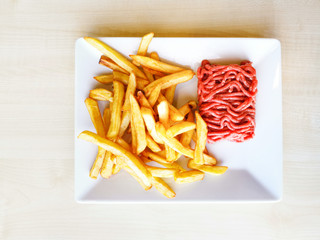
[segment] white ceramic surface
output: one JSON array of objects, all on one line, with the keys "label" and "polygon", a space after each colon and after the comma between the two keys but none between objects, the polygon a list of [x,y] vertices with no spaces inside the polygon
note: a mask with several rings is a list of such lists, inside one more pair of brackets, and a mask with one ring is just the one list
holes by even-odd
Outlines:
[{"label": "white ceramic surface", "polygon": [[[107,180],[100,177],[96,181],[89,178],[89,171],[97,152],[97,147],[92,144],[76,138],[79,133],[84,130],[95,131],[85,106],[84,101],[90,90],[101,85],[96,82],[93,77],[110,71],[98,63],[101,54],[82,39],[77,40],[76,44],[75,61],[76,68],[75,79],[75,200],[82,203],[112,203],[131,202],[142,203],[213,202],[260,202],[277,201],[282,198],[282,95],[281,68],[281,51],[280,42],[275,39],[233,38],[154,38],[149,47],[149,52],[157,51],[161,59],[188,67],[196,71],[203,59],[207,59],[219,63],[238,63],[242,60],[251,60],[257,71],[258,89],[256,108],[256,136],[251,140],[241,143],[234,143],[226,141],[221,141],[214,144],[207,144],[208,149],[218,160],[220,165],[226,165],[230,168],[224,175],[218,176],[206,175],[203,181],[181,185],[175,184],[171,178],[167,181],[177,194],[176,199],[168,199],[154,189],[146,191],[129,175],[124,170]],[[126,56],[136,53],[140,42],[140,38],[99,38]],[[191,81],[178,85],[174,102],[179,107],[188,100],[196,99],[197,80],[196,75]]]}]

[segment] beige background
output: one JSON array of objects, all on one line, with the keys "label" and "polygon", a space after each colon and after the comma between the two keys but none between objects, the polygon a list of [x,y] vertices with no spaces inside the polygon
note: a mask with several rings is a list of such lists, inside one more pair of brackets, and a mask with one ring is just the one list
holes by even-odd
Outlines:
[{"label": "beige background", "polygon": [[[301,1],[226,1],[222,0],[216,1],[104,1],[100,0],[84,1],[51,1],[1,0],[0,5],[0,239],[195,239],[320,239],[320,66],[320,4],[319,0]],[[128,205],[81,205],[74,202],[73,138],[74,54],[74,44],[76,39],[83,36],[139,36],[153,30],[157,36],[214,37],[268,37],[277,38],[282,42],[283,80],[284,181],[284,196],[282,202],[273,204]]]}]

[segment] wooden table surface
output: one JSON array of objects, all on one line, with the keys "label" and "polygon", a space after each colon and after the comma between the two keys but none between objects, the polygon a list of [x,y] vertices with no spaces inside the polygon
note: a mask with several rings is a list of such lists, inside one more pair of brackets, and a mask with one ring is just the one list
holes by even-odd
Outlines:
[{"label": "wooden table surface", "polygon": [[[0,2],[0,239],[155,239],[310,239],[320,239],[320,66],[320,4],[319,0],[301,1],[222,1],[187,0],[181,1],[96,1],[34,1],[13,1],[5,0]],[[74,202],[74,160],[73,156],[74,104],[74,45],[77,38],[84,36],[141,36],[150,31],[156,32],[156,36],[211,37],[268,37],[280,39],[282,46],[284,165],[284,192],[283,201],[276,203],[251,204],[137,205],[82,205]]]}]

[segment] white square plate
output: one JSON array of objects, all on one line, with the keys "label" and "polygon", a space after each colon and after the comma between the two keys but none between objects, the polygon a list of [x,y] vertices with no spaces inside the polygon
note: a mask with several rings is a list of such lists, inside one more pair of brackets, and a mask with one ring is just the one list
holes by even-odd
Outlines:
[{"label": "white square plate", "polygon": [[[108,69],[98,64],[101,54],[81,38],[76,42],[75,63],[76,67],[75,90],[75,200],[84,203],[140,202],[148,203],[159,202],[216,202],[279,201],[282,196],[282,94],[281,71],[281,51],[280,42],[275,39],[229,38],[154,38],[149,47],[149,52],[154,51],[158,52],[160,58],[191,68],[196,72],[204,58],[219,63],[238,63],[242,60],[250,60],[257,71],[258,89],[256,108],[256,136],[251,140],[241,143],[222,141],[212,144],[207,144],[209,152],[217,158],[220,165],[225,165],[229,167],[226,173],[220,176],[214,176],[206,175],[203,181],[187,184],[176,185],[171,179],[167,181],[176,193],[176,198],[168,199],[154,189],[146,191],[129,175],[123,171],[107,180],[100,177],[96,180],[89,179],[89,170],[96,156],[97,149],[95,145],[76,138],[83,130],[95,131],[87,111],[84,101],[90,90],[100,86],[92,77],[108,72]],[[136,54],[141,38],[99,38],[103,41],[126,56],[130,54]],[[191,80],[177,86],[174,103],[179,107],[187,101],[197,99],[197,80],[196,76]]]}]

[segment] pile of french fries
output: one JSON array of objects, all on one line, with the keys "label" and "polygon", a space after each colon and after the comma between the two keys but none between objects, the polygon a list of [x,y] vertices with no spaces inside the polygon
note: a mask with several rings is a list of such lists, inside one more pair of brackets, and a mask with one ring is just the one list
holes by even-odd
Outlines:
[{"label": "pile of french fries", "polygon": [[[194,75],[193,71],[176,66],[160,61],[158,54],[154,52],[147,54],[148,47],[154,35],[152,32],[142,37],[137,55],[130,55],[132,62],[103,42],[95,38],[85,37],[86,41],[102,53],[99,63],[113,70],[113,73],[94,77],[98,82],[105,84],[113,84],[113,92],[102,88],[91,90],[85,103],[97,133],[84,131],[77,137],[98,145],[98,153],[88,176],[96,180],[100,173],[103,178],[109,178],[123,169],[136,179],[145,190],[149,190],[153,186],[164,195],[169,198],[174,198],[176,194],[162,178],[173,178],[176,183],[189,183],[204,179],[204,174],[223,174],[228,168],[224,166],[216,166],[216,159],[208,154],[206,149],[207,125],[196,110],[197,106],[196,102],[190,101],[178,109],[172,105],[177,84],[190,80]],[[177,161],[181,156],[185,156],[188,162],[187,166],[192,170],[184,169]],[[110,103],[101,114],[97,101],[109,101]],[[193,150],[190,145],[192,140],[196,146]],[[159,166],[151,166],[150,163],[155,163]]]}]

